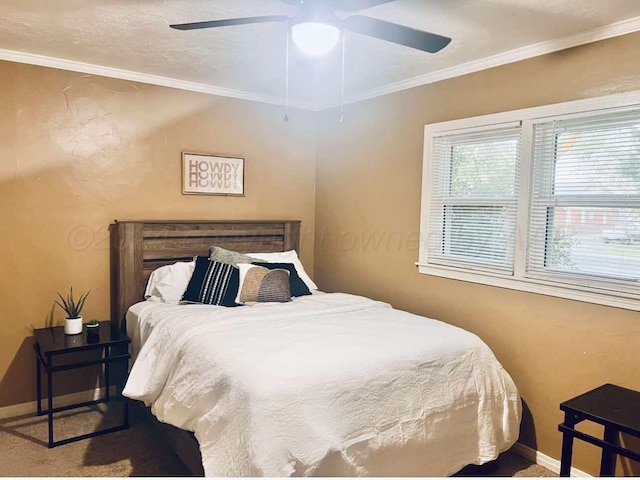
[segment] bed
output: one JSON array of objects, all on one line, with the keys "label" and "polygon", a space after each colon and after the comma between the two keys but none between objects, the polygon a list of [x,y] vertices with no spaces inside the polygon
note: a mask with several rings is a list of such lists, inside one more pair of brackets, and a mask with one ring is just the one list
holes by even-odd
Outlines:
[{"label": "bed", "polygon": [[173,305],[142,301],[147,276],[157,267],[207,253],[212,244],[243,252],[285,251],[298,248],[300,222],[155,222],[116,222],[112,228],[113,290],[113,318],[125,318],[136,358],[124,394],[146,404],[163,425],[171,445],[194,472],[211,476],[405,476],[449,476],[468,464],[488,463],[517,441],[521,411],[517,388],[487,346],[475,335],[445,323],[393,309],[388,304],[348,294],[324,294],[319,292],[282,304],[267,303],[235,308],[200,305]]}]

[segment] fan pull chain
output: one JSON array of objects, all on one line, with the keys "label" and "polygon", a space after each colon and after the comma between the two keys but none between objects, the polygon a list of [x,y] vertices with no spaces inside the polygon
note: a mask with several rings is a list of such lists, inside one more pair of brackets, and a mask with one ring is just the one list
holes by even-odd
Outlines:
[{"label": "fan pull chain", "polygon": [[287,122],[289,121],[289,81],[290,67],[289,63],[290,49],[290,36],[291,34],[290,29],[288,29],[286,39],[286,58],[285,91],[285,110],[284,121]]},{"label": "fan pull chain", "polygon": [[342,32],[342,55],[341,78],[341,111],[340,122],[342,123],[344,120],[344,110],[345,88],[345,79],[346,57],[346,35],[344,29]]}]

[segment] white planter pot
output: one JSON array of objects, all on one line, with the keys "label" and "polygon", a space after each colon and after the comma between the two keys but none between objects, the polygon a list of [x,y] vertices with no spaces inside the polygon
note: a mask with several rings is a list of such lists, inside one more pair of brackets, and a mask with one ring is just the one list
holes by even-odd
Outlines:
[{"label": "white planter pot", "polygon": [[83,329],[83,321],[82,316],[78,318],[65,318],[64,329],[65,334],[69,335],[73,335],[82,333]]}]

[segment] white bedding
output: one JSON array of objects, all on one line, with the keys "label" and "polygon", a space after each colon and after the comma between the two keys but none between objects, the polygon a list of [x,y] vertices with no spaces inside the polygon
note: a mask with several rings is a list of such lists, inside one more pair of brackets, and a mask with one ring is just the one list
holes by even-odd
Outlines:
[{"label": "white bedding", "polygon": [[493,459],[517,440],[521,413],[520,398],[514,384],[487,346],[477,336],[448,324],[392,309],[389,305],[361,297],[338,293],[301,297],[289,303],[230,308],[200,305],[173,305],[144,302],[133,307],[136,322],[128,327],[134,343],[141,346],[123,394],[146,403],[159,420],[196,433],[206,476],[358,475],[389,476],[409,475],[440,476],[450,475],[469,463],[481,464]]}]

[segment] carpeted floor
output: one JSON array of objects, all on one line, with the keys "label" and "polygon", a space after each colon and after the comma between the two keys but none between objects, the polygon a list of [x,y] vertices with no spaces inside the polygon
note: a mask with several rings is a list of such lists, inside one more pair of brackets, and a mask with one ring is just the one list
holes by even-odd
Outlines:
[{"label": "carpeted floor", "polygon": [[[154,426],[147,422],[134,408],[131,414],[131,429],[65,445],[50,449],[46,448],[47,430],[47,417],[26,416],[0,421],[0,476],[62,477],[186,476],[190,473],[159,436]],[[113,402],[108,409],[104,406],[96,406],[55,414],[55,440],[115,425],[121,419],[118,402]],[[458,474],[465,476],[490,476],[551,477],[555,476],[551,471],[531,463],[508,451],[497,460],[497,468],[485,472],[469,467]]]}]

